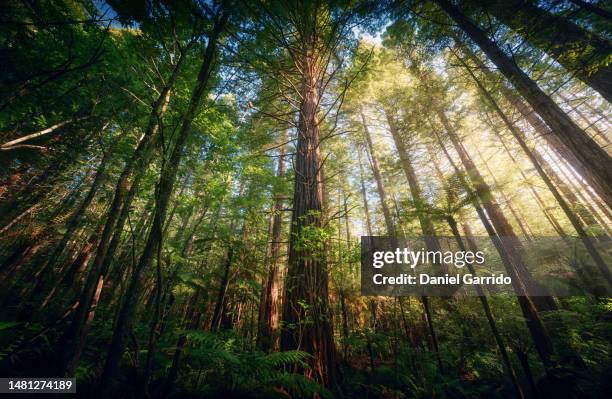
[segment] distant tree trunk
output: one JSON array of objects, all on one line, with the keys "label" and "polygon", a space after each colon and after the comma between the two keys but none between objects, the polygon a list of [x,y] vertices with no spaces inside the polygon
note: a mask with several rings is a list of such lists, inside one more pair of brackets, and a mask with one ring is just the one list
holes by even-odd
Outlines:
[{"label": "distant tree trunk", "polygon": [[181,252],[181,260],[178,261],[171,275],[167,280],[164,296],[162,299],[163,307],[163,311],[159,328],[159,335],[161,336],[165,330],[167,318],[174,302],[174,296],[172,292],[174,285],[181,269],[186,262],[185,260],[191,255],[195,238],[196,238],[196,232],[208,212],[209,207],[205,206],[199,213],[186,235],[181,233],[186,229],[191,219],[191,215],[185,219],[184,228],[182,228],[178,234],[184,241]]},{"label": "distant tree trunk", "polygon": [[367,153],[369,153],[372,170],[376,183],[387,230],[387,234],[390,236],[395,236],[395,228],[390,210],[387,202],[386,193],[376,154],[374,148],[370,132],[362,109],[361,108],[360,114],[364,131],[364,136],[367,147]]},{"label": "distant tree trunk", "polygon": [[[14,280],[14,277],[20,274],[25,265],[29,264],[41,251],[49,243],[41,240],[40,241],[32,240],[17,248],[17,250],[8,258],[4,262],[0,274],[0,282],[3,287],[8,287],[11,281]],[[12,293],[12,290],[6,289],[0,295],[0,304],[5,305],[5,301],[16,299],[11,297]]]},{"label": "distant tree trunk", "polygon": [[[183,50],[172,69],[172,73],[153,105],[145,131],[136,149],[124,167],[116,185],[113,198],[90,271],[87,278],[76,310],[68,328],[60,340],[58,346],[61,352],[61,359],[59,363],[59,368],[62,375],[71,373],[79,359],[88,327],[92,322],[111,259],[118,244],[125,219],[129,211],[130,204],[143,171],[150,162],[158,135],[160,121],[166,110],[170,99],[171,91],[178,77],[182,64],[191,45],[187,45]],[[130,186],[129,180],[136,170],[136,174]]]},{"label": "distant tree trunk", "polygon": [[[174,353],[169,371],[161,390],[160,398],[165,398],[171,390],[178,373],[183,349],[187,342],[188,337],[184,333],[179,336]],[[195,292],[191,296],[188,301],[183,319],[183,323],[186,330],[193,330],[197,328],[200,322],[201,314],[197,309],[197,305],[200,295],[200,289],[196,288]]]},{"label": "distant tree trunk", "polygon": [[562,16],[553,14],[539,7],[530,1],[520,0],[478,0],[479,4],[503,23],[518,33],[531,44],[545,52],[585,83],[601,94],[607,101],[612,102],[612,67],[606,59],[612,51],[612,45],[608,39],[599,36],[573,23]]},{"label": "distant tree trunk", "polygon": [[90,237],[85,245],[81,250],[79,254],[72,263],[61,268],[58,273],[58,277],[54,285],[44,298],[38,308],[38,312],[44,309],[56,295],[60,289],[66,289],[77,285],[77,276],[84,274],[87,266],[92,256],[98,239],[99,231],[95,231]]},{"label": "distant tree trunk", "polygon": [[[158,118],[165,113],[170,97],[171,88],[175,79],[170,80],[154,104],[147,128],[130,160],[126,163],[115,188],[114,195],[99,242],[94,259],[83,288],[77,308],[74,313],[70,324],[57,345],[61,352],[61,359],[59,366],[61,375],[68,373],[76,366],[88,329],[87,325],[93,321],[96,307],[114,251],[119,242],[124,220],[129,211],[129,207],[142,173],[143,165],[148,165],[152,156],[154,144],[159,128]],[[136,175],[130,185],[129,178],[136,170]],[[178,68],[172,73],[178,77]]]},{"label": "distant tree trunk", "polygon": [[495,100],[469,67],[464,62],[458,55],[457,59],[462,63],[477,85],[480,91],[491,104],[497,114],[517,141],[527,156],[542,179],[557,201],[572,224],[582,242],[601,273],[610,286],[612,286],[612,276],[608,268],[603,259],[595,247],[592,240],[588,237],[583,227],[575,213],[571,209],[552,182],[524,140],[521,133],[508,118],[497,104]]},{"label": "distant tree trunk", "polygon": [[71,137],[70,141],[66,142],[66,146],[74,149],[68,157],[64,152],[59,152],[53,159],[49,159],[49,167],[31,174],[31,178],[27,180],[27,184],[23,184],[20,188],[16,188],[0,202],[0,235],[4,234],[22,218],[34,210],[44,205],[44,200],[51,190],[58,189],[63,182],[64,173],[76,165],[83,154],[88,150],[96,130],[87,131],[85,135],[77,137]]},{"label": "distant tree trunk", "polygon": [[[485,313],[490,328],[498,347],[505,368],[510,378],[519,398],[523,398],[524,396],[520,385],[506,349],[505,344],[494,319],[485,293],[481,286],[477,284],[475,288]],[[457,226],[457,223],[453,216],[448,216],[447,221],[460,250],[465,252],[467,250]],[[471,251],[478,252],[475,241],[471,235],[471,231],[468,225],[464,223],[463,228]],[[472,275],[476,275],[476,271],[471,263],[467,263],[467,268]]]},{"label": "distant tree trunk", "polygon": [[401,165],[409,185],[410,191],[418,217],[421,228],[428,250],[433,251],[440,251],[440,245],[437,237],[434,225],[429,216],[424,208],[424,200],[422,194],[422,190],[413,166],[406,144],[397,127],[394,118],[395,116],[391,110],[387,108],[385,112],[386,117],[394,143],[398,152]]},{"label": "distant tree trunk", "polygon": [[609,226],[609,222],[602,219],[598,212],[594,209],[589,200],[581,190],[575,188],[575,194],[572,189],[570,176],[566,174],[562,167],[554,168],[549,161],[545,159],[537,148],[533,148],[532,153],[536,160],[557,188],[568,204],[571,204],[573,210],[586,227],[599,227],[609,235],[611,231]]},{"label": "distant tree trunk", "polygon": [[[494,196],[490,188],[478,170],[463,145],[458,139],[454,130],[442,109],[436,111],[446,131],[449,138],[460,158],[466,170],[467,174],[474,185],[475,191],[483,205],[495,229],[498,236],[503,238],[505,249],[508,255],[509,255],[522,283],[527,287],[527,292],[545,292],[544,288],[536,283],[526,265],[524,259],[524,248],[501,209]],[[556,305],[551,296],[534,296],[531,300],[535,303],[539,310],[551,310],[556,309]]]},{"label": "distant tree trunk", "polygon": [[503,138],[495,128],[491,129],[499,139],[506,153],[513,163],[515,167],[519,172],[523,180],[528,186],[531,192],[543,213],[555,231],[564,239],[568,237],[567,235],[553,214],[549,212],[550,208],[546,206],[544,201],[530,182],[528,178],[523,171],[520,164],[512,154],[510,150],[504,141]]},{"label": "distant tree trunk", "polygon": [[[295,176],[292,218],[291,222],[288,267],[284,290],[282,316],[284,326],[281,332],[280,350],[301,349],[313,355],[312,368],[306,374],[315,378],[325,385],[329,385],[335,380],[336,374],[335,364],[336,350],[333,339],[333,326],[331,322],[328,300],[328,274],[325,256],[325,242],[306,243],[304,233],[317,235],[317,230],[322,228],[323,194],[322,179],[320,175],[321,164],[319,144],[319,91],[320,67],[317,60],[317,55],[312,53],[317,38],[306,38],[302,55],[298,61],[302,72],[301,100],[297,133],[297,146],[294,164]],[[311,34],[316,34],[308,27]]]},{"label": "distant tree trunk", "polygon": [[588,164],[586,165],[576,157],[558,137],[557,135],[553,134],[549,127],[514,93],[508,88],[502,87],[502,92],[508,101],[517,109],[540,136],[553,148],[555,152],[567,162],[579,173],[581,177],[587,180],[589,184],[598,195],[606,203],[608,207],[612,207],[612,198],[607,196],[604,188],[600,185],[590,169]]},{"label": "distant tree trunk", "polygon": [[143,272],[149,269],[163,239],[163,230],[169,201],[173,190],[174,184],[186,141],[191,132],[192,123],[199,110],[204,95],[208,89],[207,85],[212,72],[217,51],[218,39],[226,24],[228,15],[222,10],[215,18],[196,83],[194,88],[186,111],[182,118],[181,125],[176,138],[172,152],[167,162],[162,169],[158,186],[152,227],[147,238],[143,252],[133,272],[126,292],[124,301],[120,309],[103,370],[100,379],[98,396],[104,398],[109,395],[111,383],[117,370],[133,320],[133,316],[137,306]]},{"label": "distant tree trunk", "polygon": [[[432,221],[423,208],[423,199],[420,185],[413,167],[404,141],[397,129],[396,125],[390,110],[386,109],[385,113],[393,139],[400,157],[402,167],[405,173],[409,186],[412,198],[415,205],[427,249],[431,251],[439,251],[441,248]],[[443,367],[439,352],[439,347],[437,335],[434,326],[429,300],[425,295],[421,299],[423,306],[425,319],[428,327],[433,349],[436,354],[439,367],[441,372]],[[448,271],[444,265],[439,265],[443,273]]]},{"label": "distant tree trunk", "polygon": [[591,13],[599,16],[608,20],[608,22],[612,21],[612,13],[603,8],[602,8],[597,5],[588,2],[583,0],[570,0],[570,2],[587,11]]},{"label": "distant tree trunk", "polygon": [[363,165],[361,151],[358,150],[359,159],[358,159],[360,171],[360,184],[363,203],[366,225],[366,231],[369,237],[373,235],[371,219],[369,211],[369,207],[368,203],[367,192],[365,184],[364,170]]},{"label": "distant tree trunk", "polygon": [[226,259],[223,268],[223,274],[221,279],[216,301],[211,321],[210,330],[215,330],[221,328],[221,322],[223,318],[223,314],[227,304],[226,301],[226,294],[228,286],[231,266],[233,260],[234,252],[233,244],[229,244]]},{"label": "distant tree trunk", "polygon": [[519,348],[514,348],[515,353],[516,353],[520,363],[530,387],[534,397],[538,397],[539,393],[535,381],[529,362],[527,354]]},{"label": "distant tree trunk", "polygon": [[507,251],[498,234],[480,205],[468,183],[448,152],[444,144],[434,129],[436,137],[441,148],[452,167],[459,178],[462,185],[469,195],[474,198],[472,202],[477,213],[490,238],[493,242],[505,268],[511,280],[520,307],[531,335],[533,342],[547,373],[548,373],[556,366],[553,360],[554,350],[549,334],[540,318],[530,297],[528,297],[521,279],[519,279],[513,260]]},{"label": "distant tree trunk", "polygon": [[[524,397],[521,387],[509,358],[505,345],[492,314],[487,298],[481,286],[477,284],[476,289],[488,322],[501,354],[504,365],[520,398]],[[459,232],[457,223],[453,215],[449,214],[446,218],[447,222],[460,249],[463,251],[467,250]],[[443,186],[447,185],[437,159],[431,147],[428,147],[428,151],[433,162],[437,177]],[[478,249],[468,224],[464,223],[463,227],[468,245],[473,252],[477,252]],[[456,199],[453,190],[446,190],[449,203],[453,203]],[[468,264],[468,268],[471,274],[476,275],[475,271],[472,264]]]},{"label": "distant tree trunk", "polygon": [[[260,303],[258,325],[257,346],[264,351],[269,351],[277,346],[277,335],[279,315],[279,266],[280,244],[282,228],[282,214],[283,200],[279,193],[274,193],[276,196],[270,217],[269,236],[271,241],[268,247],[268,253],[266,259],[268,260],[269,268],[268,274]],[[285,174],[285,158],[288,135],[285,129],[279,138],[282,144],[279,150],[277,172],[276,174],[277,178],[283,178]]]},{"label": "distant tree trunk", "polygon": [[580,110],[580,105],[575,106],[571,104],[573,100],[569,98],[562,93],[561,90],[557,90],[555,94],[564,102],[570,107],[572,111],[576,113],[581,120],[586,124],[586,129],[592,128],[595,133],[594,136],[599,137],[602,142],[606,145],[610,144],[610,141],[605,132],[601,131],[596,125],[597,121],[592,122],[589,117]]},{"label": "distant tree trunk", "polygon": [[[46,302],[51,294],[44,295],[42,284],[46,282],[51,276],[49,269],[51,264],[60,258],[70,239],[73,239],[75,234],[86,211],[96,195],[98,190],[105,180],[105,176],[107,164],[111,157],[112,152],[109,148],[104,154],[97,169],[95,177],[87,194],[81,203],[77,208],[70,216],[66,224],[66,231],[59,242],[48,256],[41,268],[37,286],[34,289],[34,293],[40,298],[45,298],[41,307],[44,307]],[[57,288],[57,284],[52,287],[53,292]]]},{"label": "distant tree trunk", "polygon": [[533,234],[530,230],[527,222],[524,218],[519,209],[514,206],[513,202],[505,193],[502,189],[501,186],[496,178],[487,161],[480,151],[476,148],[477,153],[481,159],[484,166],[493,181],[506,205],[516,221],[522,234],[527,240],[531,241]]},{"label": "distant tree trunk", "polygon": [[[494,42],[490,40],[480,28],[448,0],[436,0],[436,2],[473,41],[479,46],[533,108],[551,128],[554,133],[584,165],[588,165],[598,183],[602,188],[604,194],[612,203],[612,158],[587,134],[575,124],[551,98],[544,93],[533,80],[517,66],[515,62],[498,47]],[[604,81],[612,82],[612,78]]]},{"label": "distant tree trunk", "polygon": [[[545,148],[541,150],[542,154],[538,151],[534,151],[534,155],[539,156],[542,160],[543,166],[548,166],[547,172],[554,182],[559,182],[558,186],[569,202],[578,206],[586,206],[589,210],[592,217],[599,221],[599,224],[609,232],[612,230],[609,226],[612,221],[612,209],[602,202],[591,187],[585,183],[582,177],[578,175],[575,169],[561,158],[557,153]],[[550,162],[558,163],[559,167],[555,170],[550,163]],[[548,162],[542,155],[546,155],[552,161]]]}]

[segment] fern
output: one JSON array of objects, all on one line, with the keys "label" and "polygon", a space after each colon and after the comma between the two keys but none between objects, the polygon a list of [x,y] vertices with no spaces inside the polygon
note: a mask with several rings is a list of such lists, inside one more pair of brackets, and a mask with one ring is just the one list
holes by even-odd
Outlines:
[{"label": "fern", "polygon": [[[194,394],[201,395],[211,394],[221,396],[232,394],[237,395],[253,395],[261,397],[272,397],[311,398],[316,392],[323,397],[331,397],[331,393],[316,382],[307,378],[302,374],[292,373],[288,371],[293,367],[304,369],[308,368],[307,360],[311,355],[305,352],[296,350],[272,353],[268,354],[258,351],[244,351],[238,343],[239,339],[230,334],[225,336],[220,333],[215,333],[189,330],[184,332],[189,339],[190,343],[184,366],[187,370],[186,376],[193,376],[201,373],[206,376],[204,386],[200,387]],[[186,380],[186,386],[190,386]]]}]

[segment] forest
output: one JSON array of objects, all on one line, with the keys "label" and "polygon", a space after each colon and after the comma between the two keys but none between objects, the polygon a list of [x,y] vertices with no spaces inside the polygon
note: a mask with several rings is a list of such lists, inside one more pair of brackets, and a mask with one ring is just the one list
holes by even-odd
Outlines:
[{"label": "forest", "polygon": [[[10,0],[0,4],[0,378],[74,378],[77,398],[387,398],[612,398],[612,130],[612,3],[604,0]],[[362,239],[375,236],[425,238],[426,249],[440,249],[446,236],[464,250],[476,251],[487,241],[490,255],[514,280],[511,294],[494,295],[476,284],[477,295],[374,296],[361,294]],[[560,279],[582,291],[566,296],[541,286],[539,280],[555,285]],[[553,263],[568,266],[563,272],[542,275]],[[487,275],[484,266],[468,263],[467,267]]]}]

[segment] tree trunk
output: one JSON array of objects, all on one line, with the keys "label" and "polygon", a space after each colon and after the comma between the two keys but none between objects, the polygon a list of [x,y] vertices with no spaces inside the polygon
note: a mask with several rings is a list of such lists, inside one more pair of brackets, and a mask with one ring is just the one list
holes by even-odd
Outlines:
[{"label": "tree trunk", "polygon": [[510,278],[519,304],[536,349],[547,373],[551,371],[555,366],[553,359],[554,353],[554,349],[549,334],[540,318],[530,297],[528,297],[523,283],[518,277],[517,271],[512,259],[494,228],[488,219],[483,209],[478,202],[474,193],[468,183],[448,152],[438,134],[434,131],[441,148],[452,167],[459,178],[462,185],[470,197],[474,198],[472,201],[475,209],[489,236],[493,242],[499,255]]},{"label": "tree trunk", "polygon": [[566,68],[568,72],[575,74],[578,78],[598,92],[608,101],[612,103],[612,69],[607,58],[612,51],[612,45],[609,40],[592,33],[561,16],[553,14],[539,7],[531,1],[519,0],[478,0],[479,6],[488,11],[504,24],[511,28],[533,45],[546,53]]},{"label": "tree trunk", "polygon": [[[71,215],[66,225],[66,231],[63,235],[61,240],[55,247],[41,268],[41,273],[38,281],[42,283],[47,281],[51,274],[49,270],[50,265],[60,258],[70,239],[74,238],[74,235],[87,209],[93,200],[98,190],[105,180],[105,173],[107,164],[111,156],[112,152],[109,148],[104,154],[97,169],[95,177],[89,190],[86,196],[76,210]],[[40,293],[39,297],[43,298],[42,292],[43,286],[39,286],[34,289],[34,294],[38,295]],[[44,307],[47,300],[52,293],[48,293],[41,307]],[[55,284],[53,291],[58,287]]]},{"label": "tree trunk", "polygon": [[366,188],[365,183],[364,171],[361,153],[362,152],[358,150],[359,159],[358,160],[360,171],[360,184],[363,203],[366,225],[366,231],[369,237],[373,235],[372,224],[370,215]]},{"label": "tree trunk", "polygon": [[[87,325],[92,322],[111,258],[117,245],[123,226],[122,222],[128,214],[130,204],[139,181],[146,166],[150,163],[158,136],[160,121],[166,110],[170,99],[171,91],[175,83],[189,47],[188,45],[179,57],[166,84],[153,104],[145,131],[136,149],[124,167],[116,185],[113,198],[99,242],[94,259],[81,294],[78,306],[72,318],[70,325],[61,338],[58,345],[61,355],[59,366],[60,374],[65,375],[77,365],[88,329]],[[136,173],[131,186],[128,181],[135,171]]]},{"label": "tree trunk", "polygon": [[323,198],[322,180],[320,174],[321,164],[319,144],[319,83],[318,78],[320,70],[315,56],[310,49],[305,49],[299,61],[302,73],[301,100],[297,133],[297,151],[294,162],[295,176],[292,218],[290,236],[288,267],[284,290],[282,319],[285,326],[281,332],[281,350],[301,349],[313,355],[311,367],[306,374],[317,379],[325,385],[330,385],[335,379],[336,372],[335,367],[336,350],[333,340],[333,331],[328,302],[328,274],[325,256],[325,243],[319,241],[305,243],[305,233],[318,235],[318,230],[322,228]]},{"label": "tree trunk", "polygon": [[[499,205],[496,201],[490,188],[480,173],[462,144],[458,139],[448,119],[443,111],[437,110],[438,115],[447,133],[450,140],[459,156],[464,167],[468,175],[474,186],[476,194],[482,203],[484,208],[494,227],[497,235],[502,238],[506,253],[510,256],[511,262],[514,266],[522,283],[527,288],[527,292],[545,292],[544,288],[538,285],[529,271],[524,260],[524,248],[504,214],[501,210]],[[556,309],[556,305],[550,296],[536,296],[531,298],[534,304],[541,310],[551,310]]]},{"label": "tree trunk", "polygon": [[[529,76],[522,71],[511,58],[502,51],[494,42],[490,40],[480,28],[448,0],[436,0],[436,2],[470,37],[479,46],[532,107],[551,128],[553,132],[582,163],[588,166],[607,198],[612,198],[612,158],[592,138],[576,125],[550,97],[545,94]],[[612,83],[612,78],[606,80]]]},{"label": "tree trunk", "polygon": [[[425,202],[422,196],[422,191],[408,152],[406,144],[398,129],[394,118],[395,116],[389,108],[384,110],[391,134],[400,158],[400,162],[408,182],[412,198],[427,248],[431,251],[439,251],[441,248],[436,233],[435,228],[424,206]],[[444,274],[448,271],[442,265]]]},{"label": "tree trunk", "polygon": [[570,2],[587,11],[591,13],[599,16],[608,20],[608,22],[612,21],[612,13],[603,8],[596,5],[583,0],[570,0]]},{"label": "tree trunk", "polygon": [[213,313],[211,321],[210,330],[212,331],[220,328],[223,317],[224,310],[226,305],[226,301],[225,297],[228,286],[231,266],[233,259],[234,251],[233,244],[229,244],[226,260],[224,264],[223,271],[223,275],[221,280]]},{"label": "tree trunk", "polygon": [[370,158],[372,170],[376,183],[378,191],[386,227],[387,227],[387,233],[390,237],[395,235],[395,228],[393,222],[392,215],[387,202],[386,193],[382,176],[379,167],[370,132],[366,122],[365,116],[361,108],[360,114],[364,131],[364,136]]},{"label": "tree trunk", "polygon": [[612,276],[608,268],[603,259],[595,247],[592,240],[588,237],[583,227],[575,213],[571,209],[545,172],[542,167],[525,142],[521,133],[508,118],[497,104],[494,98],[487,90],[461,58],[457,56],[456,58],[461,62],[473,79],[481,92],[490,103],[497,114],[517,141],[526,155],[530,160],[534,167],[565,213],[594,262],[609,286],[612,286]]},{"label": "tree trunk", "polygon": [[501,186],[495,176],[495,175],[489,166],[487,161],[481,152],[476,147],[476,151],[482,162],[487,172],[488,172],[503,200],[516,221],[522,234],[527,240],[532,241],[533,234],[530,229],[526,221],[523,216],[520,212],[518,208],[513,205],[513,201],[508,197],[502,189]]},{"label": "tree trunk", "polygon": [[[185,334],[181,334],[178,339],[170,368],[167,376],[162,387],[160,398],[165,398],[171,390],[177,376],[183,349],[187,342],[187,337]],[[188,319],[185,328],[187,330],[193,330],[197,328],[200,322],[201,314],[197,309],[197,304],[200,294],[199,288],[196,288],[195,292],[191,296],[187,304],[183,322]]]},{"label": "tree trunk", "polygon": [[[483,307],[490,328],[498,347],[505,368],[510,378],[519,398],[523,398],[524,396],[508,354],[506,348],[505,344],[494,319],[486,296],[484,291],[480,285],[475,285],[476,292]],[[466,252],[467,248],[464,244],[457,226],[457,223],[453,216],[448,216],[447,221],[460,250]],[[474,240],[471,236],[471,231],[468,225],[464,223],[463,228],[471,251],[476,252],[478,251]],[[476,271],[471,263],[467,263],[467,268],[472,275],[476,275]]]},{"label": "tree trunk", "polygon": [[[421,194],[421,189],[409,156],[405,143],[397,130],[395,122],[389,110],[385,108],[385,113],[393,139],[400,157],[401,163],[410,187],[411,195],[417,212],[421,228],[426,246],[429,251],[440,251],[440,245],[432,221],[423,208],[424,201]],[[434,327],[432,315],[428,298],[424,295],[421,299],[423,305],[425,318],[430,335],[433,350],[435,351],[440,371],[442,371],[442,362],[439,352],[438,338]],[[447,273],[448,271],[445,265],[439,265],[442,273]]]},{"label": "tree trunk", "polygon": [[202,64],[199,71],[197,81],[186,111],[182,118],[181,125],[170,157],[162,170],[158,186],[152,227],[147,238],[143,252],[133,272],[126,292],[125,299],[120,309],[103,370],[100,379],[98,396],[104,398],[108,396],[110,392],[111,383],[115,375],[126,344],[127,339],[133,320],[133,316],[137,306],[143,272],[149,269],[155,255],[163,240],[163,231],[168,205],[186,141],[192,130],[191,126],[194,118],[199,110],[202,99],[207,90],[207,84],[212,73],[217,50],[219,36],[225,27],[228,16],[222,11],[216,16],[208,42]]},{"label": "tree trunk", "polygon": [[[593,174],[588,165],[583,164],[567,147],[550,129],[533,111],[528,105],[523,102],[521,98],[510,89],[502,85],[501,91],[508,102],[514,106],[541,137],[553,148],[555,152],[571,165],[571,167],[577,170],[581,177],[585,179],[597,194],[605,201],[608,206],[612,207],[612,198],[606,195],[605,189],[599,183],[595,175]],[[469,52],[465,53],[469,56]]]},{"label": "tree trunk", "polygon": [[504,141],[503,138],[495,128],[492,128],[493,132],[499,139],[506,153],[511,160],[525,182],[529,187],[531,192],[543,213],[551,225],[558,235],[564,239],[568,237],[566,233],[561,226],[554,215],[548,211],[551,210],[546,205],[544,201],[530,182],[529,179],[522,170],[520,164],[512,154],[510,150]]},{"label": "tree trunk", "polygon": [[[276,196],[272,209],[270,218],[269,235],[271,241],[268,248],[267,258],[269,266],[268,274],[260,303],[258,325],[257,346],[264,351],[269,351],[277,346],[277,335],[279,316],[279,266],[280,244],[282,228],[282,214],[283,200],[279,193],[274,193]],[[277,178],[283,178],[285,174],[285,165],[286,143],[288,139],[287,130],[283,130],[280,140],[282,144],[279,150],[277,173],[276,174]]]}]

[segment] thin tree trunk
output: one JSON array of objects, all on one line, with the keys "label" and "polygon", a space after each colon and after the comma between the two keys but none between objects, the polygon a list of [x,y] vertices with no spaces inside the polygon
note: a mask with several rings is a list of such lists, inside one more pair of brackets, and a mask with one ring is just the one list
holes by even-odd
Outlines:
[{"label": "thin tree trunk", "polygon": [[364,136],[367,146],[368,153],[370,157],[372,171],[376,182],[379,195],[384,218],[387,229],[387,233],[390,237],[395,235],[395,229],[390,209],[387,202],[386,193],[383,180],[378,163],[377,157],[374,148],[370,132],[366,122],[365,116],[361,108],[360,114],[364,131]]},{"label": "thin tree trunk", "polygon": [[580,110],[580,105],[574,106],[571,104],[572,100],[567,97],[559,90],[555,94],[564,102],[571,108],[586,125],[586,129],[592,128],[595,133],[595,137],[599,137],[605,146],[606,145],[610,144],[610,141],[604,132],[599,129],[596,124],[597,121],[591,122],[590,118],[586,115]]},{"label": "thin tree trunk", "polygon": [[501,196],[516,221],[519,228],[523,235],[527,240],[532,241],[533,232],[531,232],[527,223],[523,216],[517,208],[513,205],[513,201],[508,197],[502,189],[499,183],[485,158],[480,151],[476,147],[476,151],[487,171],[491,177]]},{"label": "thin tree trunk", "polygon": [[603,8],[596,5],[583,0],[570,0],[570,2],[587,11],[591,13],[599,16],[608,20],[608,22],[612,21],[612,13]]},{"label": "thin tree trunk", "polygon": [[[431,251],[440,251],[440,244],[436,235],[435,227],[426,211],[424,206],[425,202],[422,196],[422,191],[411,160],[409,154],[404,138],[400,134],[398,130],[391,109],[385,109],[385,113],[386,117],[392,137],[399,155],[401,165],[409,185],[412,198],[427,248]],[[448,272],[442,264],[443,272]]]},{"label": "thin tree trunk", "polygon": [[[89,190],[86,196],[76,210],[72,214],[66,224],[66,231],[63,235],[61,240],[54,248],[41,268],[41,272],[39,281],[43,282],[47,281],[50,275],[47,271],[52,262],[60,258],[66,247],[70,239],[74,238],[74,234],[77,230],[84,215],[87,209],[90,205],[107,176],[105,176],[107,164],[111,157],[112,152],[109,148],[104,154],[97,169],[95,177]],[[40,293],[44,287],[38,286],[34,290],[36,293]],[[44,301],[48,300],[50,294],[49,293]],[[45,306],[44,302],[41,307]]]},{"label": "thin tree trunk", "polygon": [[[509,376],[516,391],[517,397],[523,398],[524,396],[508,354],[506,348],[505,344],[494,319],[485,292],[478,283],[475,287],[477,294],[482,305],[490,328],[498,347],[505,369]],[[447,221],[460,250],[465,252],[467,249],[462,239],[455,220],[453,216],[448,216]],[[471,231],[468,225],[464,223],[463,228],[471,251],[475,252],[479,251],[475,244],[475,240],[471,236]],[[476,271],[471,263],[467,263],[467,268],[472,275],[476,275]]]},{"label": "thin tree trunk", "polygon": [[[142,175],[145,168],[150,162],[160,126],[160,121],[166,110],[170,99],[171,91],[178,77],[179,72],[189,47],[188,45],[179,57],[166,84],[153,104],[146,129],[135,151],[125,166],[116,185],[114,195],[99,242],[95,257],[87,278],[76,310],[68,328],[60,340],[58,346],[61,352],[60,373],[64,374],[73,369],[78,361],[88,327],[93,319],[98,300],[102,289],[110,260],[109,251],[113,245],[116,236],[121,234],[122,225],[120,219],[129,212],[130,197],[134,195],[137,183]],[[136,176],[130,187],[129,180],[136,170]]]},{"label": "thin tree trunk", "polygon": [[606,196],[605,191],[597,181],[588,165],[583,164],[567,147],[533,111],[511,90],[503,86],[502,93],[507,100],[517,109],[540,136],[552,147],[557,154],[570,164],[573,169],[577,170],[581,177],[586,179],[595,192],[605,201],[608,206],[612,206],[612,202],[610,202],[610,198]]},{"label": "thin tree trunk", "polygon": [[233,260],[233,256],[234,252],[233,244],[230,244],[228,250],[225,263],[223,269],[223,275],[221,280],[213,313],[210,326],[210,331],[215,330],[221,328],[221,321],[223,317],[223,313],[226,303],[225,297],[228,286],[231,266]]},{"label": "thin tree trunk", "polygon": [[[184,333],[179,336],[174,353],[169,371],[162,387],[160,398],[165,398],[172,388],[178,372],[183,349],[187,342],[187,337]],[[197,328],[199,324],[201,316],[201,312],[198,311],[196,306],[200,295],[200,289],[198,287],[189,299],[186,309],[184,319],[189,320],[186,324],[186,330],[193,330]]]},{"label": "thin tree trunk", "polygon": [[[601,187],[607,202],[612,203],[612,158],[587,134],[575,124],[551,98],[544,93],[533,80],[518,67],[515,62],[498,47],[494,42],[490,40],[480,28],[448,0],[436,0],[436,2],[454,21],[479,46],[533,108],[551,128],[553,132],[582,163],[588,166],[597,182]],[[612,79],[605,79],[612,83]]]},{"label": "thin tree trunk", "polygon": [[534,46],[545,52],[585,83],[601,94],[607,101],[612,102],[612,67],[606,59],[612,51],[612,46],[609,40],[591,32],[577,25],[563,17],[549,12],[539,7],[533,2],[521,0],[479,0],[478,3],[503,23],[518,33]]},{"label": "thin tree trunk", "polygon": [[459,60],[464,66],[475,82],[481,92],[491,104],[499,117],[505,124],[507,128],[512,134],[519,144],[548,188],[551,192],[568,218],[591,257],[610,287],[612,284],[612,276],[608,268],[603,259],[595,247],[592,240],[588,237],[583,227],[575,213],[571,209],[547,175],[530,149],[524,141],[521,133],[508,118],[497,104],[495,100],[474,74],[472,70],[467,66],[461,58],[457,56]]},{"label": "thin tree trunk", "polygon": [[360,170],[360,184],[364,210],[366,225],[366,231],[369,237],[373,235],[372,224],[370,215],[366,188],[365,184],[364,171],[361,153],[362,152],[358,150],[359,157],[358,161]]},{"label": "thin tree trunk", "polygon": [[168,205],[186,141],[191,132],[191,127],[193,120],[200,109],[203,97],[207,90],[207,85],[212,72],[216,55],[219,36],[225,27],[228,15],[222,10],[215,18],[212,30],[209,36],[204,58],[198,74],[198,78],[186,111],[183,116],[173,149],[169,159],[162,169],[158,186],[152,227],[147,238],[143,252],[132,274],[125,298],[120,310],[104,367],[100,379],[98,396],[104,398],[108,396],[110,392],[111,383],[115,375],[125,347],[127,337],[131,327],[139,296],[143,272],[150,268],[154,256],[162,245],[163,231]]},{"label": "thin tree trunk", "polygon": [[[279,193],[275,193],[276,195],[272,209],[270,218],[269,235],[271,241],[268,248],[269,250],[267,257],[269,268],[268,274],[260,303],[258,323],[257,346],[264,351],[269,351],[277,346],[277,335],[279,316],[279,266],[280,244],[282,228],[282,214],[283,200]],[[276,174],[277,178],[283,178],[285,174],[285,165],[286,143],[288,139],[287,131],[284,129],[279,141],[284,144],[279,148],[277,172]]]},{"label": "thin tree trunk", "polygon": [[493,129],[494,134],[497,136],[505,150],[506,153],[513,163],[514,165],[521,175],[526,184],[529,186],[531,192],[543,213],[557,234],[564,239],[568,237],[566,233],[561,226],[554,215],[549,212],[550,207],[547,207],[544,201],[530,182],[528,178],[523,171],[520,164],[512,154],[510,150],[497,130]]},{"label": "thin tree trunk", "polygon": [[[396,127],[393,117],[387,108],[385,113],[393,139],[400,157],[401,163],[407,179],[410,189],[412,198],[415,205],[426,246],[429,251],[439,251],[441,248],[432,221],[425,212],[422,205],[424,201],[422,197],[421,190],[416,174],[410,160],[406,146]],[[434,326],[429,300],[426,296],[422,296],[421,299],[423,305],[425,318],[429,331],[433,349],[436,355],[440,371],[443,369],[442,362],[439,352],[439,347],[437,335]],[[444,265],[439,265],[442,273],[449,272]]]},{"label": "thin tree trunk", "polygon": [[513,261],[493,226],[489,221],[483,209],[478,202],[475,194],[472,190],[459,169],[446,149],[438,134],[434,131],[441,148],[455,172],[459,178],[464,188],[473,199],[473,204],[475,209],[489,236],[493,242],[506,270],[511,278],[513,287],[520,307],[531,335],[533,342],[547,373],[551,371],[555,365],[553,360],[554,350],[549,334],[540,318],[530,297],[528,297],[522,282],[519,278]]},{"label": "thin tree trunk", "polygon": [[[470,179],[474,185],[475,192],[482,203],[495,229],[498,236],[502,238],[505,249],[510,258],[521,281],[527,289],[527,292],[545,292],[544,288],[534,280],[525,263],[524,248],[507,219],[501,210],[499,205],[495,200],[493,193],[473,162],[463,145],[459,141],[448,119],[443,111],[438,110],[437,113],[451,141],[463,164]],[[556,308],[554,301],[550,296],[537,296],[531,297],[531,301],[537,306],[539,310],[552,310]]]}]

